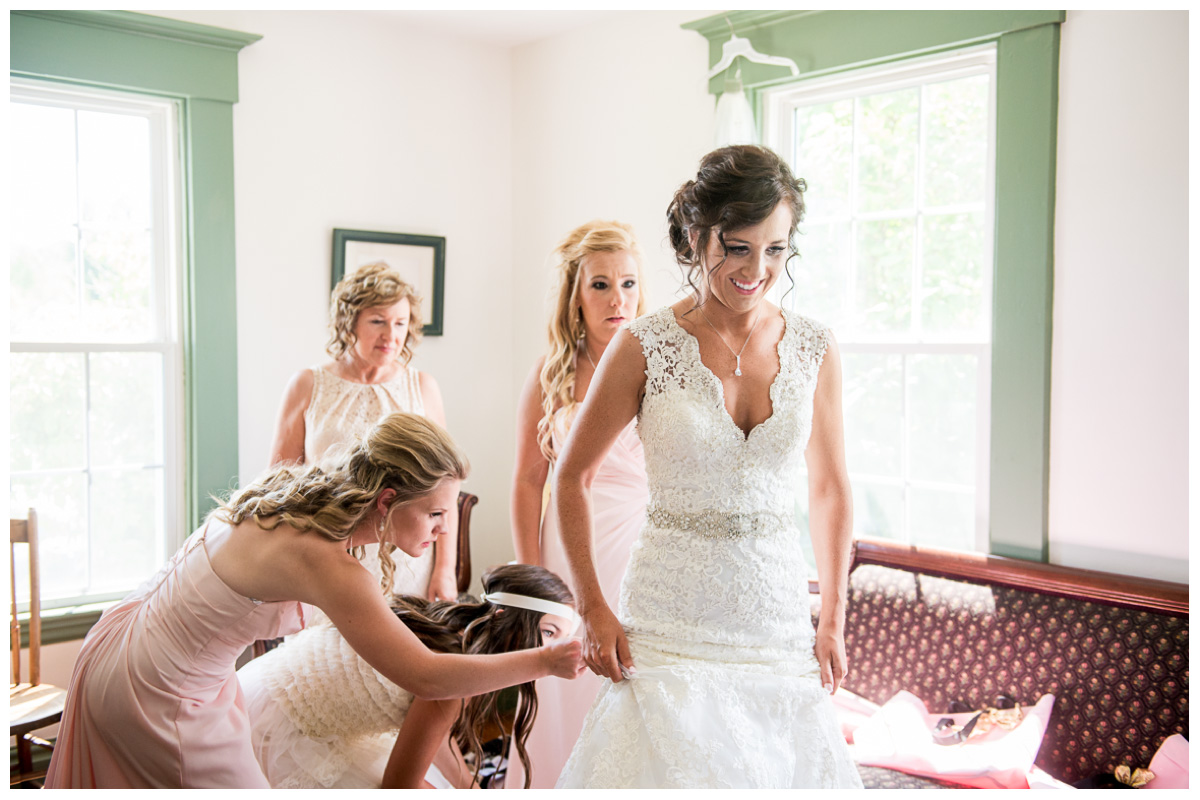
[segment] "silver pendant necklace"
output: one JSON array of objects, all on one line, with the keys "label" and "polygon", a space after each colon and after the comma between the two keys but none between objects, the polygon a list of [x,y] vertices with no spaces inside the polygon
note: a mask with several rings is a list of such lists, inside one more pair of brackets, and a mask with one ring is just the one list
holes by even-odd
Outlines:
[{"label": "silver pendant necklace", "polygon": [[698,307],[706,322],[727,348],[731,354],[735,356],[736,363],[734,375],[739,377],[743,375],[740,365],[741,356],[762,318],[761,312],[751,329],[740,351],[734,352],[722,335],[713,325],[705,313],[702,307]]},{"label": "silver pendant necklace", "polygon": [[594,370],[596,370],[596,364],[590,354],[590,350],[587,344],[586,337],[581,337],[579,344],[583,349],[588,360]]}]

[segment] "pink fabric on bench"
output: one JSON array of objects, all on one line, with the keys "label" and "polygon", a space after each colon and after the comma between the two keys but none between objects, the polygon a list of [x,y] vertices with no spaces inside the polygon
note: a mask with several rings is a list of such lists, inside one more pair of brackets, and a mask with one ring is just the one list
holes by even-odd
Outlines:
[{"label": "pink fabric on bench", "polygon": [[1176,734],[1165,739],[1148,767],[1156,775],[1155,779],[1147,783],[1143,788],[1150,789],[1189,789],[1189,742],[1182,735]]},{"label": "pink fabric on bench", "polygon": [[959,744],[948,746],[936,744],[932,737],[933,728],[942,717],[951,717],[958,725],[969,721],[977,712],[961,714],[930,714],[922,701],[910,693],[901,691],[881,707],[878,712],[854,731],[853,755],[859,764],[895,769],[912,774],[935,777],[978,788],[1029,788],[1028,776],[1042,741],[1054,702],[1054,695],[1044,695],[1034,707],[1023,707],[1024,717],[1014,730],[1008,730],[998,727]]}]

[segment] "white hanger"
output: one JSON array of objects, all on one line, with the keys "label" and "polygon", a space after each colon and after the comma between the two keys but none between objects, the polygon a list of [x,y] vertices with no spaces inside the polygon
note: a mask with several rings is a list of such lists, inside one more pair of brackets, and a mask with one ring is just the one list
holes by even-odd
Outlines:
[{"label": "white hanger", "polygon": [[728,68],[737,57],[743,57],[752,62],[778,66],[784,66],[789,67],[793,76],[800,74],[797,64],[789,58],[765,55],[756,51],[748,39],[731,34],[731,39],[724,44],[721,59],[708,73],[707,77],[711,79]]}]

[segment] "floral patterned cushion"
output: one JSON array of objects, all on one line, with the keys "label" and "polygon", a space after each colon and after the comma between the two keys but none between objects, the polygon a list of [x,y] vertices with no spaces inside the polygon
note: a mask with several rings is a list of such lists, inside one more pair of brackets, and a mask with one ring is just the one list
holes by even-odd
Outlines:
[{"label": "floral patterned cushion", "polygon": [[1188,619],[1019,590],[953,580],[875,565],[860,565],[851,575],[845,638],[850,666],[845,688],[881,705],[903,688],[921,698],[931,710],[946,709],[955,699],[974,709],[992,704],[998,695],[1009,695],[1021,704],[1033,704],[1044,693],[1056,695],[1054,710],[1036,764],[1069,783],[1125,765],[1145,767],[1163,740],[1174,733],[1188,734]]}]

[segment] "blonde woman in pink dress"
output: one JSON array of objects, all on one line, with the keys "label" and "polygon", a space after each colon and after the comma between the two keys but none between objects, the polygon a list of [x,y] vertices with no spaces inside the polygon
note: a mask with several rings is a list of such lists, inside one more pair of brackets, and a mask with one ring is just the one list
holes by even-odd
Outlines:
[{"label": "blonde woman in pink dress", "polygon": [[[517,561],[539,564],[564,577],[570,574],[552,503],[542,517],[543,497],[549,472],[606,349],[619,328],[644,312],[642,256],[631,227],[620,222],[592,221],[571,231],[557,246],[557,303],[549,326],[550,352],[536,363],[523,390],[518,409],[518,443],[512,495],[512,525]],[[641,443],[632,422],[619,435],[594,475],[592,499],[595,565],[604,595],[615,604],[633,543],[646,515],[647,485]],[[552,788],[582,727],[584,717],[601,686],[601,678],[587,673],[572,683],[554,680],[539,681],[539,714],[527,744],[533,771],[531,788]],[[507,786],[521,786],[520,764],[512,764]]]},{"label": "blonde woman in pink dress", "polygon": [[253,640],[296,630],[302,623],[301,602],[323,608],[351,648],[383,677],[420,698],[434,700],[471,696],[551,675],[571,677],[582,667],[578,640],[518,652],[473,656],[432,652],[394,615],[374,581],[346,549],[369,542],[388,542],[412,554],[420,553],[448,531],[446,521],[467,471],[466,458],[442,429],[413,414],[393,414],[382,421],[343,459],[320,468],[277,467],[221,505],[157,575],[103,615],[87,637],[76,663],[46,783],[47,788],[269,788],[255,756],[243,693],[235,674],[235,660]]},{"label": "blonde woman in pink dress", "polygon": [[[419,312],[421,300],[414,289],[383,261],[364,266],[344,277],[332,292],[330,306],[330,339],[325,349],[334,360],[296,373],[285,390],[269,463],[314,464],[344,446],[352,445],[365,431],[390,412],[419,413],[445,428],[446,422],[440,389],[432,376],[416,369],[412,362],[423,324]],[[456,600],[457,541],[449,536],[431,551],[414,559],[400,551],[380,551],[374,544],[365,548],[363,563],[377,578],[386,579],[394,593],[423,596],[430,600]]]}]

